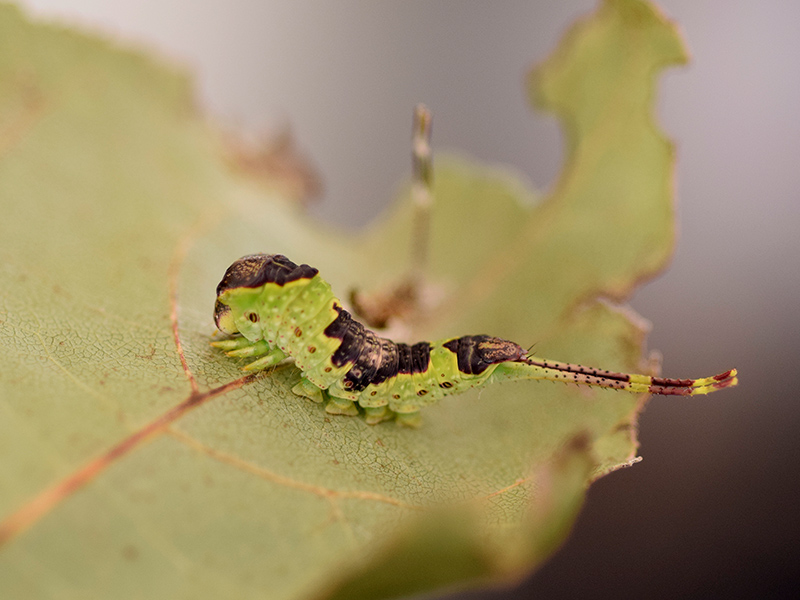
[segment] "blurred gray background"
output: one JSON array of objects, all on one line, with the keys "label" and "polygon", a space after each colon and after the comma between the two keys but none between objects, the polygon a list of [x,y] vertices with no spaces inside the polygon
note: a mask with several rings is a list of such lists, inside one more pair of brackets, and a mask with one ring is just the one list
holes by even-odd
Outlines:
[{"label": "blurred gray background", "polygon": [[[670,269],[635,295],[632,305],[654,324],[649,346],[663,352],[665,374],[698,377],[736,366],[742,375],[739,388],[701,400],[652,400],[640,422],[641,464],[606,477],[592,487],[584,510],[567,545],[533,578],[512,591],[471,593],[468,598],[582,597],[586,598],[785,597],[800,584],[799,450],[800,410],[797,361],[800,354],[800,275],[800,2],[789,0],[721,1],[663,0],[658,4],[681,26],[693,59],[688,67],[669,70],[660,80],[659,121],[678,148],[677,185],[681,238]],[[423,100],[433,111],[435,151],[450,150],[518,168],[539,188],[546,189],[559,170],[562,138],[553,118],[534,114],[526,104],[522,80],[530,66],[546,57],[572,20],[595,9],[595,0],[522,2],[339,0],[327,3],[305,0],[114,0],[25,0],[30,13],[75,23],[157,51],[193,71],[203,109],[220,123],[245,131],[276,133],[289,124],[297,142],[322,172],[325,196],[313,212],[329,222],[350,227],[364,224],[389,202],[408,173],[411,107]]]}]

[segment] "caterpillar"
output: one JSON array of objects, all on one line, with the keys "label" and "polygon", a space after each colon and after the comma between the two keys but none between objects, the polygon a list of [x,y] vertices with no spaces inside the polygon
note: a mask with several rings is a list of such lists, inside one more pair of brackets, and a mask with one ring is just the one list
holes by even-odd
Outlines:
[{"label": "caterpillar", "polygon": [[714,376],[698,379],[673,379],[615,372],[534,357],[516,343],[487,335],[471,335],[409,345],[380,337],[353,318],[334,295],[330,285],[319,276],[318,270],[305,264],[298,265],[282,255],[254,254],[239,258],[228,268],[217,289],[214,317],[218,330],[236,337],[212,342],[212,346],[225,351],[228,356],[256,358],[243,369],[252,372],[268,368],[291,356],[303,374],[291,391],[318,403],[324,403],[327,413],[353,416],[362,411],[368,425],[395,418],[401,425],[418,426],[420,409],[444,397],[500,381],[534,379],[569,382],[636,393],[687,396],[705,394],[737,384],[737,371],[733,369]]}]

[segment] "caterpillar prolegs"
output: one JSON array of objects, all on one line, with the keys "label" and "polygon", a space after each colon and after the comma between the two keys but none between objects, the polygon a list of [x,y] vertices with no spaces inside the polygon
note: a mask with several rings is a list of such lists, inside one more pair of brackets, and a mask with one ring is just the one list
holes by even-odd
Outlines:
[{"label": "caterpillar prolegs", "polygon": [[217,288],[215,320],[220,331],[237,337],[211,343],[231,356],[256,358],[243,369],[251,372],[270,367],[291,356],[303,374],[301,380],[293,389],[294,393],[325,405],[326,411],[333,414],[356,415],[362,410],[368,424],[395,418],[401,425],[418,425],[420,409],[448,395],[500,381],[535,379],[570,382],[631,392],[683,396],[705,394],[737,384],[736,369],[702,379],[673,379],[621,373],[536,358],[514,342],[486,335],[474,335],[408,345],[380,337],[350,316],[314,267],[296,264],[282,255],[253,254],[239,259],[229,267]]}]

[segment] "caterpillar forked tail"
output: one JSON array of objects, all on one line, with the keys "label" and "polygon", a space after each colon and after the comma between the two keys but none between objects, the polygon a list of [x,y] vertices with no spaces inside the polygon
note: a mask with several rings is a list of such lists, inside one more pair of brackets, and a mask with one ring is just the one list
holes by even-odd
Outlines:
[{"label": "caterpillar forked tail", "polygon": [[533,357],[526,357],[499,365],[491,377],[498,381],[507,380],[536,379],[565,382],[626,391],[634,393],[646,393],[662,395],[675,395],[686,396],[701,395],[734,386],[738,383],[737,371],[734,369],[709,377],[697,379],[674,379],[609,371],[580,365],[540,359]]}]

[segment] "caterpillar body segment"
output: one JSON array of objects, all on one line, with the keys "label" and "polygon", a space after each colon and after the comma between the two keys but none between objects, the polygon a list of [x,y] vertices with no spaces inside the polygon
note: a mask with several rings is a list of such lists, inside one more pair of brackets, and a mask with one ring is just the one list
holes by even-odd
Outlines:
[{"label": "caterpillar body segment", "polygon": [[514,342],[486,335],[476,335],[408,345],[380,337],[351,317],[315,268],[294,263],[282,255],[255,254],[243,257],[229,267],[217,288],[214,320],[221,331],[238,337],[212,342],[214,346],[234,357],[255,358],[244,370],[255,371],[270,367],[291,356],[302,373],[302,378],[292,391],[315,402],[324,402],[328,413],[350,415],[363,414],[370,425],[394,418],[403,425],[418,425],[420,409],[444,397],[495,382],[534,379],[569,382],[641,393],[672,395],[698,395],[737,385],[736,370],[701,379],[670,379],[621,373],[536,358]]}]

